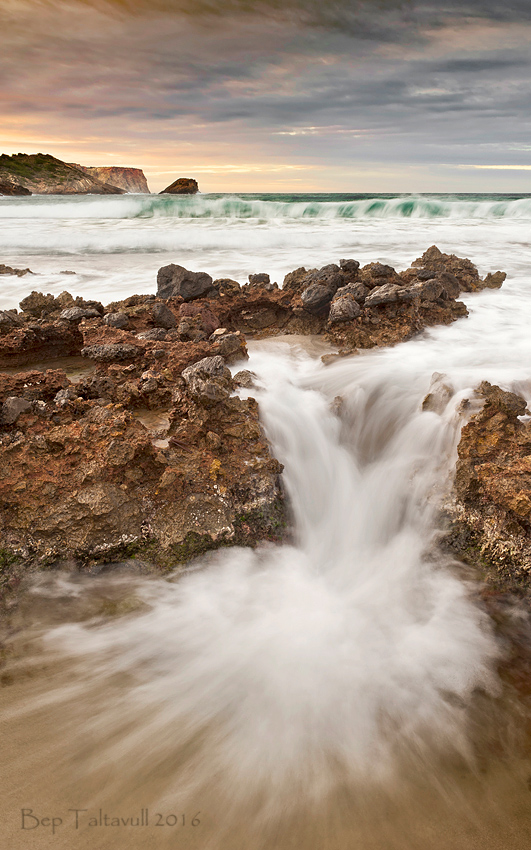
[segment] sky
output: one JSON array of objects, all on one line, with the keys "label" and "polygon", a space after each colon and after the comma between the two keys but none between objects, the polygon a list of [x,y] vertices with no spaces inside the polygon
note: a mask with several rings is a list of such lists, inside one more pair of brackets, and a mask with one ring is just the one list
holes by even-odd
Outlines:
[{"label": "sky", "polygon": [[197,0],[0,0],[0,152],[50,153],[66,161],[92,165],[117,165],[143,168],[152,191],[159,191],[179,176],[196,177],[202,192],[531,192],[531,0]]}]

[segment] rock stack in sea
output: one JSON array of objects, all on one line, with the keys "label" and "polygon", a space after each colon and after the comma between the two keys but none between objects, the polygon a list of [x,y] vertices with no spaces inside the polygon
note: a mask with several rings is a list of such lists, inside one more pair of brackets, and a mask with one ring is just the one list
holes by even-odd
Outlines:
[{"label": "rock stack in sea", "polygon": [[159,193],[161,194],[192,195],[198,193],[199,189],[197,181],[193,178],[178,178],[167,187]]}]

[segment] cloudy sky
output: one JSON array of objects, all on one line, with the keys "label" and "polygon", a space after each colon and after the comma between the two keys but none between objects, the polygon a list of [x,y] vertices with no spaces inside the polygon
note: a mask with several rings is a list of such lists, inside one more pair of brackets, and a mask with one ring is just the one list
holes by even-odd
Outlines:
[{"label": "cloudy sky", "polygon": [[531,0],[235,0],[0,0],[0,151],[49,152],[65,160],[91,165],[130,165],[144,168],[152,190],[159,190],[179,176],[195,176],[203,191],[412,191],[531,191]]}]

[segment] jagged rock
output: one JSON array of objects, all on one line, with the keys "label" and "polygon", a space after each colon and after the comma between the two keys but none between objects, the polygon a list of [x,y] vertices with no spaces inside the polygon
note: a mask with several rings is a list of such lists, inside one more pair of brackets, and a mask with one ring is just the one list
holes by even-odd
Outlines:
[{"label": "jagged rock", "polygon": [[413,284],[407,291],[412,295],[420,298],[425,301],[434,301],[438,299],[443,291],[443,284],[435,278],[433,278]]},{"label": "jagged rock", "polygon": [[230,332],[225,329],[217,329],[210,337],[210,341],[215,343],[215,353],[221,355],[227,363],[234,363],[241,359],[248,359],[248,354],[244,336],[239,331],[235,332]]},{"label": "jagged rock", "polygon": [[231,279],[224,278],[220,279],[213,280],[213,286],[221,295],[228,296],[238,295],[241,291],[240,283]]},{"label": "jagged rock", "polygon": [[153,328],[136,334],[137,338],[142,340],[161,341],[165,340],[167,336],[167,332],[165,328],[161,327]]},{"label": "jagged rock", "polygon": [[277,312],[272,308],[266,308],[255,311],[243,310],[241,315],[247,329],[254,330],[262,330],[269,327],[274,326],[277,320]]},{"label": "jagged rock", "polygon": [[60,389],[68,385],[68,379],[62,369],[48,369],[45,373],[35,368],[29,371],[12,373],[6,372],[0,372],[0,402],[5,400],[11,396],[23,397],[28,401],[35,401],[40,398],[50,402]]},{"label": "jagged rock", "polygon": [[39,318],[43,315],[53,312],[56,308],[56,304],[54,296],[50,294],[45,295],[41,292],[33,291],[19,303],[21,310],[28,314]]},{"label": "jagged rock", "polygon": [[249,274],[248,279],[251,286],[264,286],[270,284],[270,278],[269,274],[263,273],[258,273],[256,274]]},{"label": "jagged rock", "polygon": [[178,326],[175,330],[168,332],[171,338],[175,333],[179,339],[183,341],[188,340],[195,342],[207,339],[207,334],[202,325],[201,317],[199,316],[184,318],[180,321]]},{"label": "jagged rock", "polygon": [[190,303],[182,304],[179,309],[180,316],[184,318],[198,318],[201,329],[209,337],[214,331],[220,327],[220,321],[218,317],[210,308],[206,303]]},{"label": "jagged rock", "polygon": [[24,325],[22,320],[17,314],[10,311],[0,311],[0,329],[11,329],[15,327],[19,327]]},{"label": "jagged rock", "polygon": [[199,191],[197,181],[192,178],[179,178],[171,184],[159,194],[175,194],[179,195],[186,194],[186,195],[195,194]]},{"label": "jagged rock", "polygon": [[256,386],[255,382],[257,377],[255,373],[249,370],[241,370],[233,376],[233,383],[237,386],[248,389],[254,388]]},{"label": "jagged rock", "polygon": [[351,296],[347,294],[333,300],[330,309],[328,321],[331,324],[348,321],[359,317],[361,313],[361,309],[358,303]]},{"label": "jagged rock", "polygon": [[477,291],[482,288],[482,282],[479,277],[478,271],[475,265],[468,259],[442,253],[436,246],[431,246],[422,256],[413,262],[413,267],[419,267],[437,276],[438,272],[449,272],[455,276],[459,282],[461,291]]},{"label": "jagged rock", "polygon": [[190,395],[195,401],[207,407],[225,400],[229,397],[233,389],[231,374],[222,357],[218,356],[204,358],[183,370],[182,375]]},{"label": "jagged rock", "polygon": [[499,271],[493,273],[488,273],[483,281],[484,288],[500,288],[507,277],[506,273]]},{"label": "jagged rock", "polygon": [[24,398],[14,397],[8,397],[2,405],[0,415],[0,423],[6,425],[10,425],[14,424],[22,413],[28,412],[31,408],[31,403]]},{"label": "jagged rock", "polygon": [[321,268],[308,274],[308,284],[318,284],[326,286],[333,291],[334,295],[339,287],[344,286],[347,281],[345,276],[338,266],[335,264],[329,264]]},{"label": "jagged rock", "polygon": [[430,280],[435,278],[437,274],[434,270],[426,269],[420,269],[416,276],[419,281],[425,281]]},{"label": "jagged rock", "polygon": [[360,268],[360,264],[357,260],[351,259],[340,259],[340,269],[346,274],[350,277],[356,275]]},{"label": "jagged rock", "polygon": [[61,319],[73,322],[78,322],[86,318],[96,318],[100,316],[99,311],[93,308],[85,309],[78,307],[74,307],[63,310],[59,317]]},{"label": "jagged rock", "polygon": [[327,315],[331,302],[336,290],[328,286],[316,283],[309,286],[301,293],[301,298],[304,309],[309,313],[316,316],[323,316]]},{"label": "jagged rock", "polygon": [[364,272],[369,272],[371,277],[379,279],[380,278],[392,277],[396,276],[396,272],[394,268],[388,265],[377,262],[366,265],[362,268]]},{"label": "jagged rock", "polygon": [[105,315],[103,318],[104,323],[108,326],[120,329],[125,329],[129,327],[130,321],[128,315],[124,312],[113,312]]},{"label": "jagged rock", "polygon": [[167,300],[172,297],[181,296],[185,302],[216,292],[211,276],[203,272],[192,272],[178,265],[171,264],[160,269],[157,276],[157,297]]},{"label": "jagged rock", "polygon": [[133,359],[137,357],[141,354],[142,350],[136,346],[129,344],[118,344],[108,343],[110,344],[93,345],[85,347],[81,350],[81,355],[90,359],[102,362],[113,361],[119,361]]},{"label": "jagged rock", "polygon": [[164,304],[154,304],[152,310],[153,322],[159,327],[168,330],[176,327],[178,322],[174,313]]},{"label": "jagged rock", "polygon": [[[94,300],[85,300],[79,297],[75,298],[75,305],[80,307],[83,309],[91,309],[96,310],[99,315],[103,316],[105,311],[104,307],[102,303]],[[58,296],[57,300],[62,296]],[[68,294],[67,292],[62,294]]]},{"label": "jagged rock", "polygon": [[360,283],[350,283],[337,290],[333,300],[335,300],[346,295],[350,296],[360,304],[364,303],[370,291],[363,283],[359,282]]},{"label": "jagged rock", "polygon": [[454,393],[453,387],[445,380],[446,376],[442,373],[434,372],[431,379],[429,391],[422,403],[422,410],[426,412],[434,412],[440,414],[443,412]]},{"label": "jagged rock", "polygon": [[527,412],[525,399],[484,381],[477,390],[478,398],[485,400],[482,409],[472,417],[461,431],[452,502],[447,506],[446,513],[451,525],[445,539],[452,550],[462,559],[477,566],[491,583],[506,590],[528,589],[531,570],[531,422],[519,419]]},{"label": "jagged rock", "polygon": [[[287,292],[300,293],[307,287],[307,277],[313,272],[308,272],[303,266],[289,273],[284,278],[282,290]],[[313,270],[314,272],[318,270]]]},{"label": "jagged rock", "polygon": [[55,403],[60,403],[65,402],[72,401],[78,398],[78,394],[77,390],[73,387],[69,386],[58,391],[54,398]]},{"label": "jagged rock", "polygon": [[20,277],[24,276],[27,274],[34,274],[29,268],[23,269],[18,269],[10,267],[4,264],[0,264],[0,274],[10,275],[14,275]]},{"label": "jagged rock", "polygon": [[365,301],[365,306],[369,307],[396,302],[398,299],[398,295],[401,290],[400,286],[391,283],[387,283],[372,290],[370,294]]},{"label": "jagged rock", "polygon": [[441,284],[448,297],[453,300],[458,297],[461,291],[460,285],[456,277],[452,273],[442,271],[437,275],[437,279]]}]

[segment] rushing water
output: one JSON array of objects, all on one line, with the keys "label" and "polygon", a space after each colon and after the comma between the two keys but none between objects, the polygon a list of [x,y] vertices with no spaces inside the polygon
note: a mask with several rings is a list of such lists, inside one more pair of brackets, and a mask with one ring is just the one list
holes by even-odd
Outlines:
[{"label": "rushing water", "polygon": [[[478,601],[473,579],[436,550],[438,509],[448,489],[460,427],[460,404],[484,378],[530,395],[531,338],[528,331],[531,284],[528,268],[529,200],[474,198],[438,201],[436,217],[428,217],[425,199],[415,215],[403,199],[382,200],[375,214],[374,199],[304,200],[173,199],[110,198],[106,220],[92,215],[107,199],[34,199],[0,207],[14,211],[0,239],[12,241],[4,260],[29,260],[27,246],[13,244],[25,210],[36,217],[23,225],[35,237],[32,264],[57,262],[57,244],[66,237],[70,215],[72,246],[87,240],[74,258],[95,286],[103,264],[124,295],[134,292],[127,244],[160,238],[196,240],[192,267],[227,275],[236,261],[252,270],[271,270],[283,244],[285,268],[331,262],[342,256],[387,260],[400,269],[432,243],[473,259],[482,271],[504,269],[510,274],[502,290],[467,296],[470,317],[393,349],[350,358],[325,366],[298,341],[252,342],[250,366],[258,375],[261,414],[276,455],[283,464],[296,535],[290,545],[224,550],[192,564],[187,574],[162,580],[121,573],[82,578],[65,574],[42,576],[23,600],[3,682],[4,786],[0,797],[10,848],[183,847],[228,850],[465,850],[528,847],[531,832],[528,706],[497,674],[508,653]],[[454,393],[438,413],[422,412],[421,404],[437,371]],[[63,820],[53,837],[48,826],[21,831],[20,808]],[[89,826],[100,811],[135,820],[147,806],[150,824]],[[45,257],[38,239],[56,234]],[[258,216],[264,205],[272,214],[265,224]],[[84,809],[76,831],[74,809]],[[237,258],[237,232],[244,248]],[[63,220],[50,215],[61,206]]]}]

